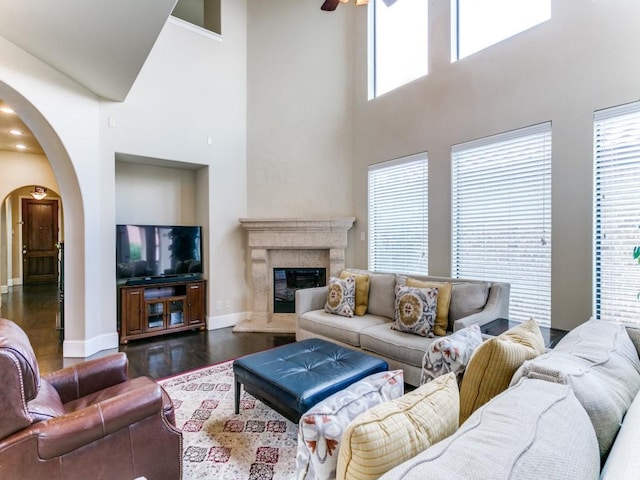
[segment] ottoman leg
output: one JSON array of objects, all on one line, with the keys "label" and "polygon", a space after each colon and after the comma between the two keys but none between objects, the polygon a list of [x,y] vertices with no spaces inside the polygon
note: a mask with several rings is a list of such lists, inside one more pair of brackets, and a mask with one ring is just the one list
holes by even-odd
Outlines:
[{"label": "ottoman leg", "polygon": [[238,375],[234,375],[235,379],[235,414],[239,414],[240,393],[241,385],[238,379]]}]

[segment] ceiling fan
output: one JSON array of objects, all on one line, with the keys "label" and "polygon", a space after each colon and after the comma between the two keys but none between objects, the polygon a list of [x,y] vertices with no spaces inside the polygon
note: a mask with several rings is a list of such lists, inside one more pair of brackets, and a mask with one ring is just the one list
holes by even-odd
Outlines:
[{"label": "ceiling fan", "polygon": [[[339,3],[348,3],[349,0],[325,0],[321,7],[321,10],[328,11],[334,11],[337,7]],[[369,2],[369,0],[356,0],[356,5],[367,5]],[[383,0],[386,5],[390,6],[398,0]]]}]

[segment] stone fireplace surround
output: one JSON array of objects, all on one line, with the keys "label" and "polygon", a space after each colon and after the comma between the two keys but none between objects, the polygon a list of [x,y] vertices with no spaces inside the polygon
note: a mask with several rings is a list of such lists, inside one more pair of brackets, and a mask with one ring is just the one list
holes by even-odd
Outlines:
[{"label": "stone fireplace surround", "polygon": [[347,232],[353,225],[356,217],[339,217],[328,219],[283,218],[259,219],[243,218],[239,220],[248,235],[248,255],[250,261],[253,307],[249,319],[241,322],[234,327],[234,331],[253,332],[295,333],[295,314],[287,313],[273,313],[273,268],[327,268],[327,282],[330,276],[338,276],[345,266],[345,250],[347,246]]}]

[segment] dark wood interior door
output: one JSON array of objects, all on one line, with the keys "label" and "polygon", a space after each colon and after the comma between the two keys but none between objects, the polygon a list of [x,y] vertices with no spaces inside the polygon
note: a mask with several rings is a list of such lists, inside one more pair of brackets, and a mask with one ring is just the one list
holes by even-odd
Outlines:
[{"label": "dark wood interior door", "polygon": [[22,250],[23,262],[23,281],[24,285],[58,282],[58,250],[56,246],[58,239],[58,204],[56,200],[46,200],[22,199],[22,232],[23,246]]}]

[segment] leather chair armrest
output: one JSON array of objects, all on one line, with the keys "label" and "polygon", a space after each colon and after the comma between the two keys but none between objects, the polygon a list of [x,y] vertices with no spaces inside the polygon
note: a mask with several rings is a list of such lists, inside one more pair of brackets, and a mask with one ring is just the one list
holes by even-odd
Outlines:
[{"label": "leather chair armrest", "polygon": [[150,380],[143,385],[138,386],[134,389],[62,416],[49,420],[36,423],[27,429],[30,435],[35,435],[38,440],[38,452],[41,459],[49,459],[61,456],[80,448],[153,415],[162,415],[163,404],[161,386]]},{"label": "leather chair armrest", "polygon": [[52,373],[43,377],[56,389],[63,403],[75,400],[89,394],[128,380],[128,360],[125,353],[117,353],[73,365]]}]

